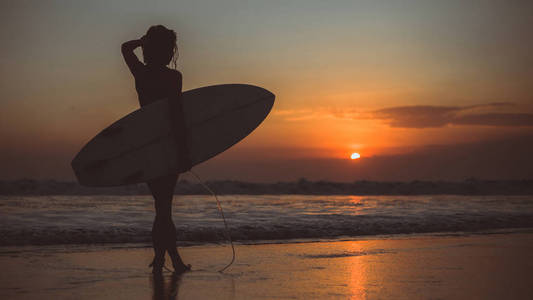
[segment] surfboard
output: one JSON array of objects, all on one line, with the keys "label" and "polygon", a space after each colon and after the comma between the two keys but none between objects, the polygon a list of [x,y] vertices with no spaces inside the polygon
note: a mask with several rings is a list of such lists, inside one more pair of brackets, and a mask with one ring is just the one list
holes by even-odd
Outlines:
[{"label": "surfboard", "polygon": [[[134,111],[110,125],[89,141],[74,158],[71,164],[79,183],[86,186],[115,186],[146,182],[161,176],[180,172],[183,168],[180,162],[175,136],[171,129],[170,108],[168,99],[162,99]],[[263,88],[244,84],[222,84],[194,89],[182,93],[182,103],[190,160],[193,166],[205,161],[228,149],[250,134],[268,115],[274,103],[275,95]]]}]

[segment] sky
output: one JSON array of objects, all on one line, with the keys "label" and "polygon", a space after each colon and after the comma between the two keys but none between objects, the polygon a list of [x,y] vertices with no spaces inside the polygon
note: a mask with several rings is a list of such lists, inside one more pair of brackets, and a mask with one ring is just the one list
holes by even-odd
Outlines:
[{"label": "sky", "polygon": [[[178,69],[183,73],[184,90],[222,83],[247,83],[264,87],[276,94],[276,102],[270,115],[251,135],[234,147],[196,168],[206,179],[231,179],[255,181],[286,181],[304,177],[313,180],[461,180],[472,177],[484,179],[533,179],[533,173],[533,63],[533,4],[529,1],[318,1],[311,0],[299,1],[209,1],[2,1],[0,5],[0,105],[0,179],[25,178],[75,180],[69,162],[84,144],[102,129],[124,115],[139,108],[133,79],[122,59],[119,46],[125,41],[141,37],[151,25],[162,24],[177,31],[179,51]],[[349,160],[352,152],[360,153],[361,159]]]}]

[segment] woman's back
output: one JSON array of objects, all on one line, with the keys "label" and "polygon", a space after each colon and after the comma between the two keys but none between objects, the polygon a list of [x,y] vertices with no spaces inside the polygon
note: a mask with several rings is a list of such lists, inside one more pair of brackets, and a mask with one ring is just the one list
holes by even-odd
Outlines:
[{"label": "woman's back", "polygon": [[138,70],[134,73],[132,72],[135,78],[135,85],[138,95],[140,105],[143,106],[164,98],[175,100],[175,98],[180,96],[181,92],[182,80],[181,72],[165,67],[153,67],[144,65],[138,67]]}]

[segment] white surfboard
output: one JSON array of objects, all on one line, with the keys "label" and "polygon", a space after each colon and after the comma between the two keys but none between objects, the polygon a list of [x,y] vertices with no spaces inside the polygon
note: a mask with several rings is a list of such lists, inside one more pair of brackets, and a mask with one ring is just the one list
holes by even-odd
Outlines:
[{"label": "white surfboard", "polygon": [[[106,128],[85,145],[72,161],[72,166],[80,184],[88,186],[113,186],[144,182],[168,174],[180,172],[183,168],[178,162],[176,141],[171,128],[169,101],[164,99],[143,107],[127,115]],[[266,118],[274,103],[274,94],[260,87],[242,84],[227,84],[204,87],[187,91],[182,94],[182,100],[190,159],[193,166],[207,160],[231,147],[249,134]]]}]

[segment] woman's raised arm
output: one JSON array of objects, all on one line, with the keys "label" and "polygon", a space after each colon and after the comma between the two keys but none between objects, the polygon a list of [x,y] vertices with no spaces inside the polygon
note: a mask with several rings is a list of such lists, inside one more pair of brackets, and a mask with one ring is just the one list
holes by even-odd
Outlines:
[{"label": "woman's raised arm", "polygon": [[122,44],[121,49],[124,59],[128,67],[134,76],[135,76],[137,72],[140,68],[144,66],[143,63],[140,62],[138,58],[133,51],[138,47],[142,46],[142,42],[143,42],[142,38],[140,39],[128,41]]}]

